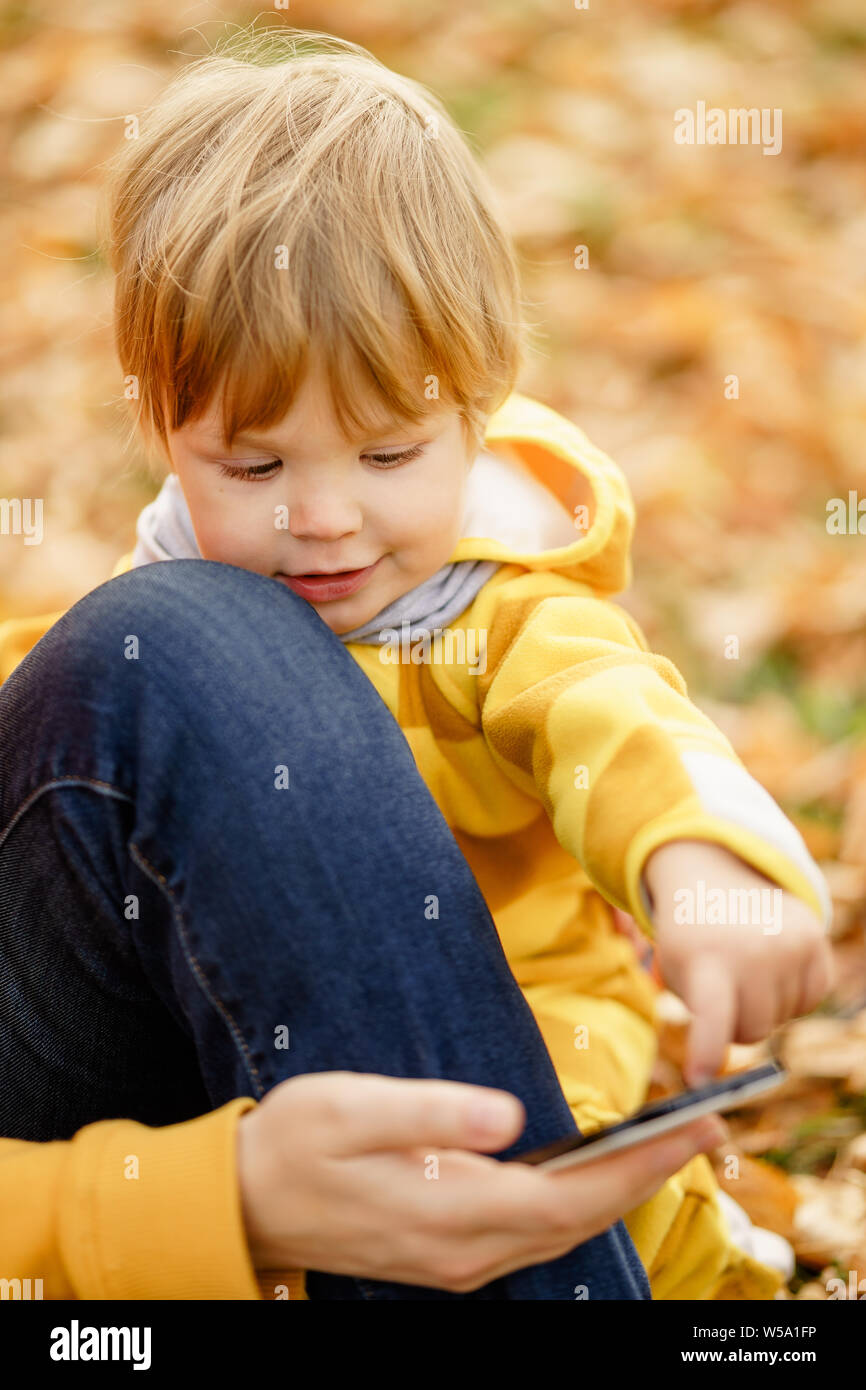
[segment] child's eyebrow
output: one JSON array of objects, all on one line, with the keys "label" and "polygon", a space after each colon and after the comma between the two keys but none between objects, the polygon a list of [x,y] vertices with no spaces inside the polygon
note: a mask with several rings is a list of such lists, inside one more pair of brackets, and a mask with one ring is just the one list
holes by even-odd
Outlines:
[{"label": "child's eyebrow", "polygon": [[230,446],[225,438],[220,435],[208,434],[201,434],[197,435],[193,432],[190,436],[190,440],[194,447],[213,452],[226,452],[231,447],[242,445],[249,445],[256,448],[270,449],[269,441],[263,438],[259,439],[252,435],[236,435],[232,446]]},{"label": "child's eyebrow", "polygon": [[[385,422],[377,432],[370,431],[349,442],[360,445],[387,433],[401,434],[435,427],[437,420],[435,416],[431,415],[418,422],[407,419]],[[235,437],[233,446],[229,446],[226,439],[208,435],[193,440],[200,447],[209,451],[226,451],[230,448],[244,445],[274,452],[274,445],[272,441],[249,434],[240,434]],[[291,455],[291,449],[282,448],[276,451],[286,455]]]}]

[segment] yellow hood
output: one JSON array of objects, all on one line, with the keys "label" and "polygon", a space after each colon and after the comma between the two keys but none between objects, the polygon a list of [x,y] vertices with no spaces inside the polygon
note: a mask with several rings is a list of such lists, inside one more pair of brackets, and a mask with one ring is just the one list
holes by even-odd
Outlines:
[{"label": "yellow hood", "polygon": [[[599,594],[615,594],[627,587],[631,579],[630,545],[635,517],[633,502],[623,472],[571,421],[533,398],[514,392],[489,419],[485,435],[485,449],[512,462],[517,471],[542,486],[563,512],[559,523],[542,525],[541,532],[558,538],[559,543],[520,550],[520,535],[527,535],[526,516],[496,515],[495,498],[490,495],[493,473],[488,473],[476,486],[463,536],[449,557],[451,561],[482,559],[523,565],[526,569],[555,571],[585,583]],[[486,534],[471,534],[471,522],[485,526]],[[483,504],[479,498],[482,487],[488,492]],[[574,532],[574,540],[567,540],[569,529]],[[578,529],[585,520],[588,529]]]}]

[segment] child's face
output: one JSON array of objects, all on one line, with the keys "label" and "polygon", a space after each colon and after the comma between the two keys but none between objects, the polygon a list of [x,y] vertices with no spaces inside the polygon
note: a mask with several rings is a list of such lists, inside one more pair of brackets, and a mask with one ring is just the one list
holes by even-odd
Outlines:
[{"label": "child's face", "polygon": [[[434,412],[418,427],[385,423],[378,434],[347,443],[338,430],[322,380],[310,372],[290,411],[276,427],[239,440],[227,451],[221,432],[218,400],[200,419],[168,433],[169,453],[187,503],[202,556],[280,579],[308,600],[334,633],[348,632],[373,617],[388,604],[432,575],[447,561],[460,535],[466,482],[474,451],[469,449],[457,411],[433,401]],[[297,577],[330,571],[331,580],[305,581]],[[221,465],[240,470],[236,476],[226,476]],[[373,458],[374,453],[390,455],[394,462]],[[347,578],[334,572],[365,570]],[[397,456],[410,450],[416,455],[400,460]],[[244,475],[245,469],[259,469],[259,475]]]}]

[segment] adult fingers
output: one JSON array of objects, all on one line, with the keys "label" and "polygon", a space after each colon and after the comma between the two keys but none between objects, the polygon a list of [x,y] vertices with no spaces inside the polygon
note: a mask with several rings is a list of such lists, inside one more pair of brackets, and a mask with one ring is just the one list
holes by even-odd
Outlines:
[{"label": "adult fingers", "polygon": [[603,1230],[646,1201],[669,1178],[697,1154],[717,1146],[727,1135],[726,1125],[716,1116],[706,1116],[676,1131],[648,1141],[624,1152],[607,1155],[572,1170],[563,1169],[549,1175],[562,1189],[561,1196],[563,1219],[572,1220],[576,1229],[583,1221],[586,1231],[580,1238],[585,1240]]},{"label": "adult fingers", "polygon": [[341,1071],[296,1079],[319,1083],[317,1093],[310,1098],[318,1116],[332,1130],[331,1150],[337,1155],[414,1147],[455,1148],[494,1152],[515,1141],[525,1125],[525,1112],[520,1100],[506,1091],[435,1079],[405,1079]]}]

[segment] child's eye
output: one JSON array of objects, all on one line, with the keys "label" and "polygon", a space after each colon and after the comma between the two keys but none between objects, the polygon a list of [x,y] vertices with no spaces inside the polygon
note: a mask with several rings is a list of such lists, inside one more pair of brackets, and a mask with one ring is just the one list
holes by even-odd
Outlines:
[{"label": "child's eye", "polygon": [[[255,465],[234,465],[226,463],[219,463],[220,472],[225,476],[253,481],[274,476],[274,470],[281,466],[280,459]],[[393,453],[377,453],[365,455],[368,460],[375,460],[377,465],[385,469],[392,467],[416,457],[423,452],[424,445],[415,445],[408,449]]]},{"label": "child's eye", "polygon": [[273,470],[281,465],[279,459],[252,466],[235,465],[220,463],[220,471],[223,475],[234,478],[241,478],[252,481],[266,477],[273,476]]},{"label": "child's eye", "polygon": [[369,460],[375,460],[385,468],[407,461],[420,455],[423,451],[424,446],[419,444],[400,452],[394,453],[373,453],[363,456]]}]

